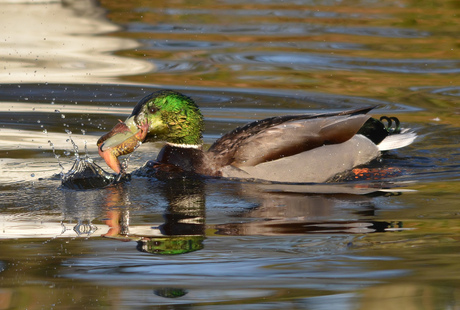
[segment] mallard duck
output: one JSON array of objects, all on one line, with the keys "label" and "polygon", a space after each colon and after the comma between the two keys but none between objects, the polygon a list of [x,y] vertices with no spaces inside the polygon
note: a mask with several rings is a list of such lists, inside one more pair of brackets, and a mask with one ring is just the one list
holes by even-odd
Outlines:
[{"label": "mallard duck", "polygon": [[124,122],[120,121],[111,131],[100,138],[97,143],[100,156],[105,160],[109,167],[119,174],[126,173],[117,157],[133,152],[140,144],[150,141],[164,141],[165,145],[161,150],[156,160],[157,165],[169,167],[188,173],[195,173],[204,176],[263,180],[279,182],[326,182],[339,174],[365,164],[380,156],[381,152],[402,147],[411,144],[417,136],[414,132],[400,129],[399,122],[396,118],[383,117],[379,120],[366,114],[375,107],[368,107],[334,113],[279,116],[252,122],[226,133],[206,150],[203,147],[202,134],[204,126],[203,117],[198,107],[192,99],[180,93],[170,90],[161,90],[146,96],[137,103],[131,114]]}]

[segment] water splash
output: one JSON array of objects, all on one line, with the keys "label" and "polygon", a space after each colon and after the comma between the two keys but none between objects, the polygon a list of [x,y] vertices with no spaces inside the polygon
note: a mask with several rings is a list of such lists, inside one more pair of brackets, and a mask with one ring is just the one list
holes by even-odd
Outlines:
[{"label": "water splash", "polygon": [[[93,162],[88,153],[87,142],[85,140],[85,154],[82,158],[80,155],[78,146],[72,138],[71,136],[72,132],[69,130],[65,130],[69,136],[68,142],[72,143],[75,160],[71,168],[68,172],[64,172],[65,170],[59,159],[60,155],[57,154],[53,143],[49,140],[48,142],[52,148],[53,153],[58,162],[61,169],[60,176],[62,186],[69,189],[75,189],[80,190],[101,188],[109,185],[119,179],[114,175],[105,171],[99,166]],[[71,152],[67,151],[63,153],[70,156]]]},{"label": "water splash", "polygon": [[61,180],[63,179],[64,173],[64,167],[59,159],[60,157],[61,156],[57,154],[53,142],[52,144],[51,140],[48,140],[48,142],[52,149],[53,154],[57,161],[61,170],[60,173]]},{"label": "water splash", "polygon": [[79,157],[79,151],[78,146],[74,141],[72,138],[72,131],[71,131],[67,129],[65,130],[69,137],[70,138],[65,141],[70,142],[71,142],[74,151],[74,155],[78,161]]},{"label": "water splash", "polygon": [[71,169],[66,173],[62,175],[61,182],[63,187],[71,189],[76,189],[80,190],[101,188],[110,185],[116,181],[116,176],[105,171],[99,166],[93,162],[91,158],[85,156],[84,158],[77,157]]}]

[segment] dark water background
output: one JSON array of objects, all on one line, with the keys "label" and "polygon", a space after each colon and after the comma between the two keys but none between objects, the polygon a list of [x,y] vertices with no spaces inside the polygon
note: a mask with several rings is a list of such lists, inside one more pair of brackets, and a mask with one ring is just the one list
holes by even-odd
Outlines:
[{"label": "dark water background", "polygon": [[[456,1],[327,1],[105,1],[98,4],[88,1],[1,4],[0,94],[0,309],[190,309],[456,309],[460,307],[460,162],[460,79],[460,4]],[[391,152],[372,165],[398,168],[405,172],[381,182],[352,182],[340,186],[282,185],[243,183],[221,180],[159,182],[155,179],[133,176],[132,181],[102,189],[80,191],[61,189],[58,175],[61,170],[48,141],[52,143],[65,170],[69,170],[75,158],[69,132],[84,157],[86,141],[88,156],[104,167],[94,142],[120,119],[124,119],[142,96],[159,88],[172,88],[193,97],[206,117],[205,143],[209,144],[226,131],[252,120],[276,115],[328,111],[378,104],[375,115],[395,115],[420,135],[413,145]],[[130,157],[129,171],[135,170],[159,151],[161,143],[143,145]],[[142,252],[141,239],[153,254]],[[174,248],[176,255],[163,255]]]}]

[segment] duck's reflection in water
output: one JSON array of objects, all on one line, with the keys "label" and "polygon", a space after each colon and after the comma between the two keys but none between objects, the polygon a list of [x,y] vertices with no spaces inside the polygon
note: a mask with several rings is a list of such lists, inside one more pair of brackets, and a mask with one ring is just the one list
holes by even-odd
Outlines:
[{"label": "duck's reflection in water", "polygon": [[137,249],[143,252],[160,255],[172,255],[183,254],[203,249],[203,244],[207,233],[214,236],[225,235],[269,235],[310,234],[358,234],[399,230],[403,229],[401,222],[393,222],[370,220],[376,209],[374,196],[395,195],[393,191],[385,191],[373,185],[362,186],[350,185],[297,185],[242,183],[222,181],[220,189],[225,188],[225,194],[221,195],[222,200],[231,195],[253,202],[253,207],[244,209],[226,216],[221,223],[206,225],[206,196],[220,182],[213,182],[207,189],[207,179],[181,178],[172,178],[159,181],[154,188],[156,193],[166,199],[167,207],[163,215],[164,223],[150,226],[142,226],[130,225],[129,216],[129,208],[112,208],[118,203],[127,199],[127,193],[122,189],[130,187],[125,185],[109,192],[113,194],[105,198],[108,218],[106,223],[111,229],[103,236],[124,241],[132,240],[137,242]]},{"label": "duck's reflection in water", "polygon": [[268,184],[247,183],[242,186],[241,194],[255,202],[258,206],[237,215],[241,218],[247,218],[254,219],[250,222],[216,225],[217,234],[230,235],[274,235],[324,233],[362,233],[381,232],[401,228],[402,223],[369,220],[365,219],[375,215],[376,207],[374,203],[374,196],[394,195],[399,193],[382,189],[370,184],[365,186],[347,185],[342,184],[312,185]]},{"label": "duck's reflection in water", "polygon": [[173,179],[163,183],[161,187],[162,193],[169,203],[164,215],[165,222],[158,227],[158,228],[163,237],[149,237],[145,236],[138,241],[137,249],[144,252],[159,254],[182,254],[202,249],[205,236],[205,185],[203,181],[198,179]]},{"label": "duck's reflection in water", "polygon": [[123,240],[132,240],[137,241],[137,250],[144,252],[162,255],[169,255],[182,254],[202,249],[205,236],[205,184],[202,179],[175,178],[159,183],[160,194],[167,200],[168,205],[163,215],[164,221],[161,225],[150,227],[144,227],[134,226],[130,227],[129,222],[129,208],[115,210],[109,208],[108,214],[107,224],[110,228],[109,232],[103,236]]}]

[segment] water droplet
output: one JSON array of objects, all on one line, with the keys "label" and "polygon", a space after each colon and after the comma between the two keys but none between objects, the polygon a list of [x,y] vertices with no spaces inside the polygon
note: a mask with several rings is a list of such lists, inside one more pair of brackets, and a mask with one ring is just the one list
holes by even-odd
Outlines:
[{"label": "water droplet", "polygon": [[47,134],[47,130],[45,128],[43,131],[44,134]]},{"label": "water droplet", "polygon": [[87,145],[87,141],[85,140],[84,140],[84,144],[85,156],[88,161],[92,162],[92,161],[89,157]]},{"label": "water droplet", "polygon": [[56,113],[60,113],[60,111],[56,109],[55,110],[54,112]]},{"label": "water droplet", "polygon": [[35,174],[33,173],[32,172],[31,177],[35,177]]},{"label": "water droplet", "polygon": [[64,119],[65,117],[65,115],[63,114],[61,114],[61,118]]},{"label": "water droplet", "polygon": [[41,123],[41,121],[39,120],[37,120],[37,123]]}]

